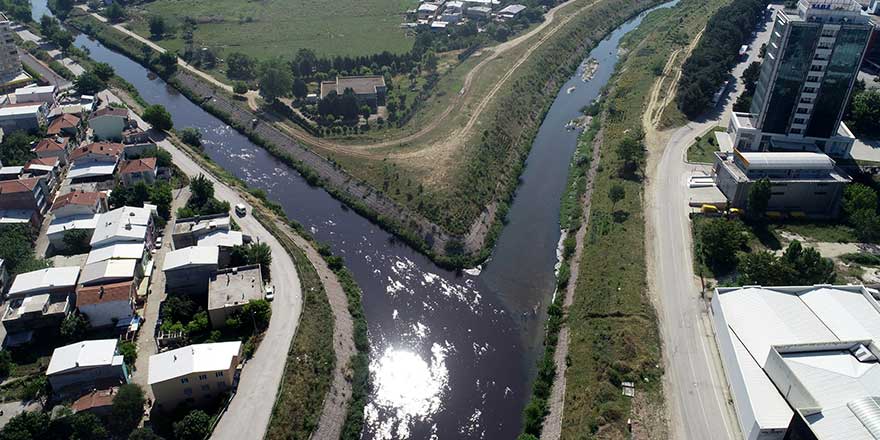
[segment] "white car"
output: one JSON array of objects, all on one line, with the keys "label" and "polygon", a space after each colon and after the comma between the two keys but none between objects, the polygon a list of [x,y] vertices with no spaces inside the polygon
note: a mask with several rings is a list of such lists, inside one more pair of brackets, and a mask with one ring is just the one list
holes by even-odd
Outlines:
[{"label": "white car", "polygon": [[265,289],[265,299],[268,301],[273,301],[274,297],[274,285],[267,285]]},{"label": "white car", "polygon": [[243,204],[236,204],[234,208],[235,212],[238,216],[243,217],[246,215],[246,206]]}]

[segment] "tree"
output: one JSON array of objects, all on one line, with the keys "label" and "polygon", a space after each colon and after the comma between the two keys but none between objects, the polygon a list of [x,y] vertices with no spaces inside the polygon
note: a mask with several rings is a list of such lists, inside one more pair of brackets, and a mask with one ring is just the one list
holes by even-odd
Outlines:
[{"label": "tree", "polygon": [[2,350],[0,353],[0,378],[4,379],[8,377],[12,370],[13,364],[10,352],[7,350]]},{"label": "tree", "polygon": [[109,419],[109,424],[111,429],[117,436],[122,437],[126,436],[137,427],[143,415],[145,399],[143,391],[138,384],[124,384],[119,389],[113,400],[111,410],[111,416]]},{"label": "tree", "polygon": [[167,72],[174,69],[177,65],[178,57],[176,53],[171,51],[166,50],[166,51],[160,54],[158,60],[159,64],[163,66]]},{"label": "tree", "polygon": [[5,440],[17,440],[40,439],[49,438],[49,430],[50,420],[48,414],[42,412],[32,411],[25,411],[11,418],[0,432],[0,439]]},{"label": "tree", "polygon": [[761,64],[760,62],[754,61],[746,68],[741,76],[745,87],[744,94],[748,94],[749,96],[753,96],[755,91],[756,84],[760,76]]},{"label": "tree", "polygon": [[51,0],[50,4],[55,15],[61,19],[65,19],[73,9],[74,4],[74,0]]},{"label": "tree", "polygon": [[432,73],[436,70],[437,66],[437,57],[433,50],[429,50],[423,54],[421,61],[421,65],[423,70],[427,71],[428,73]]},{"label": "tree", "polygon": [[35,154],[31,152],[31,145],[35,138],[22,131],[14,131],[6,135],[0,145],[0,162],[6,166],[22,166],[35,157]]},{"label": "tree", "polygon": [[65,318],[62,322],[59,330],[62,336],[69,341],[77,341],[82,340],[89,329],[89,320],[83,315],[75,312],[68,315]]},{"label": "tree", "polygon": [[877,242],[880,237],[880,216],[874,211],[864,209],[858,211],[850,217],[850,221],[859,240],[865,242]]},{"label": "tree", "polygon": [[173,198],[172,191],[170,183],[163,181],[158,181],[149,187],[149,199],[157,208],[157,212],[159,216],[166,220],[170,219],[170,210]]},{"label": "tree", "polygon": [[851,117],[857,131],[870,137],[876,137],[880,136],[880,91],[872,88],[855,94],[852,99],[851,106]]},{"label": "tree", "polygon": [[739,221],[720,218],[711,218],[699,224],[697,229],[698,245],[698,253],[701,258],[702,262],[717,272],[727,271],[735,265],[737,259],[736,254],[746,243],[745,229]]},{"label": "tree", "polygon": [[190,203],[199,206],[204,205],[206,202],[214,197],[214,183],[202,174],[200,174],[192,179],[189,186],[191,191]]},{"label": "tree", "polygon": [[618,144],[617,153],[618,158],[623,162],[624,170],[634,170],[638,168],[645,155],[645,151],[644,146],[640,139],[631,136],[627,136]]},{"label": "tree", "polygon": [[174,322],[187,322],[196,313],[198,306],[192,299],[186,296],[175,295],[170,297],[170,294],[163,304],[161,312],[161,317],[163,321]]},{"label": "tree", "polygon": [[846,186],[842,205],[844,215],[849,219],[861,210],[867,210],[872,212],[876,212],[878,208],[878,195],[873,189],[865,185],[857,183],[853,183]]},{"label": "tree", "polygon": [[123,356],[125,364],[130,367],[134,365],[136,361],[137,357],[137,347],[133,342],[127,341],[119,344],[119,351]]},{"label": "tree", "polygon": [[[33,267],[36,260],[33,245],[33,234],[28,226],[20,224],[7,224],[5,225],[0,225],[0,256],[4,261],[10,274],[13,275],[28,271]],[[46,267],[44,263],[42,267]]]},{"label": "tree", "polygon": [[77,90],[80,94],[93,95],[104,89],[106,86],[104,82],[93,72],[89,71],[84,73],[75,79],[74,84]]},{"label": "tree", "polygon": [[152,38],[157,40],[162,39],[166,31],[166,25],[164,19],[158,15],[154,15],[149,17],[149,27],[150,33]]},{"label": "tree", "polygon": [[197,147],[201,147],[202,143],[202,136],[201,132],[197,129],[192,127],[188,127],[181,130],[180,135],[182,141],[192,146]]},{"label": "tree", "polygon": [[757,219],[762,218],[767,210],[772,193],[771,192],[771,181],[767,178],[762,178],[751,185],[748,192],[747,211],[750,217]]},{"label": "tree", "polygon": [[153,50],[148,44],[145,43],[141,45],[141,51],[143,59],[143,60],[146,64],[150,64],[152,62]]},{"label": "tree", "polygon": [[262,96],[269,102],[273,102],[278,98],[286,95],[291,92],[293,80],[291,72],[278,62],[269,62],[264,65],[260,80],[259,89]]},{"label": "tree", "polygon": [[126,17],[125,12],[121,6],[115,1],[107,7],[105,12],[109,20],[115,23],[124,20]]},{"label": "tree", "polygon": [[127,440],[163,440],[163,438],[154,433],[150,428],[146,427],[142,427],[132,431]]},{"label": "tree", "polygon": [[173,122],[170,114],[161,104],[155,104],[146,107],[143,112],[143,120],[150,124],[155,128],[161,130],[170,130],[173,126]]},{"label": "tree", "polygon": [[241,81],[235,81],[233,84],[233,92],[240,95],[247,93],[248,89],[247,85],[243,82]]},{"label": "tree", "polygon": [[760,251],[753,253],[744,253],[740,255],[738,267],[739,276],[737,283],[741,285],[756,285],[769,286],[784,285],[781,281],[785,278],[778,271],[778,258],[770,252],[766,251]]},{"label": "tree", "polygon": [[270,268],[272,260],[272,255],[271,248],[264,242],[258,243],[250,243],[246,245],[235,246],[231,251],[230,262],[231,266],[240,266],[257,264],[261,264],[261,275],[266,280],[270,279]]},{"label": "tree", "polygon": [[793,285],[807,285],[833,283],[836,276],[833,262],[829,259],[823,258],[818,251],[812,248],[804,248],[799,241],[793,241],[779,258],[769,251],[762,251],[751,254],[743,254],[738,265],[739,276],[738,283],[745,284],[756,284],[766,286]]},{"label": "tree", "polygon": [[227,56],[226,60],[227,68],[227,74],[231,79],[248,80],[253,79],[256,75],[256,61],[251,57],[240,52],[233,52]]},{"label": "tree", "polygon": [[88,252],[90,248],[89,244],[90,234],[83,229],[75,229],[65,232],[62,240],[65,247],[65,251],[72,255],[82,254]]},{"label": "tree", "polygon": [[55,438],[80,439],[84,440],[93,439],[106,439],[110,436],[101,421],[96,415],[89,413],[70,413],[57,418],[50,422],[50,437]]},{"label": "tree", "polygon": [[616,203],[624,199],[625,195],[625,190],[623,186],[619,184],[613,184],[609,190],[609,197],[613,203],[612,210],[614,210]]},{"label": "tree", "polygon": [[308,89],[305,81],[300,78],[296,78],[293,82],[292,91],[294,97],[302,99],[306,97],[308,93]]},{"label": "tree", "polygon": [[210,416],[201,410],[194,410],[189,413],[181,420],[173,424],[174,435],[177,440],[202,440],[210,434],[211,422]]},{"label": "tree", "polygon": [[90,70],[97,76],[100,80],[105,82],[110,80],[115,74],[114,68],[110,64],[101,62],[96,62]]}]

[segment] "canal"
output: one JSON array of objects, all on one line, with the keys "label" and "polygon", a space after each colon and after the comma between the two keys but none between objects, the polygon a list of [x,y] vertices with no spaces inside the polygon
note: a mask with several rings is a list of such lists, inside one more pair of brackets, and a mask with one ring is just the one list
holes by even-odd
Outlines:
[{"label": "canal", "polygon": [[[579,110],[597,97],[614,72],[621,37],[638,26],[647,12],[626,22],[601,41],[584,59],[595,59],[599,66],[591,80],[582,79],[586,61],[559,92],[536,137],[504,230],[487,264],[477,276],[445,270],[371,222],[345,207],[322,189],[310,186],[301,176],[218,119],[203,110],[139,64],[80,34],[74,44],[88,50],[93,59],[111,64],[119,75],[134,85],[148,103],[163,105],[171,114],[176,128],[195,127],[202,132],[205,151],[213,160],[252,187],[264,189],[271,199],[281,204],[289,217],[308,227],[319,241],[328,243],[344,259],[362,289],[372,353],[370,368],[375,385],[366,407],[364,439],[480,438],[512,439],[520,432],[521,418],[541,346],[545,310],[555,287],[554,268],[559,237],[559,201],[566,184],[567,171],[579,131],[565,129],[566,122],[580,115]],[[32,0],[36,20],[47,11],[44,0]]]}]

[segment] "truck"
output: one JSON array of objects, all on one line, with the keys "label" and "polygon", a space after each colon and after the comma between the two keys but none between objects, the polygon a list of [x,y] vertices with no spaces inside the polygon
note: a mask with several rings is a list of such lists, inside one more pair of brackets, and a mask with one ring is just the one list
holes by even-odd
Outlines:
[{"label": "truck", "polygon": [[749,48],[749,46],[747,45],[742,45],[739,50],[739,56],[742,57],[747,55]]}]

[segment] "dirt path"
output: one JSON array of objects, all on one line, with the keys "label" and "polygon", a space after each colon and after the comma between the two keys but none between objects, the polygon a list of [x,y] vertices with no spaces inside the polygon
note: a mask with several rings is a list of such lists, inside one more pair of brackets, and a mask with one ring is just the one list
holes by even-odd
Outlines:
[{"label": "dirt path", "polygon": [[[545,418],[541,435],[541,440],[555,440],[560,438],[562,428],[564,408],[566,383],[566,360],[568,353],[570,335],[568,325],[563,323],[558,339],[554,360],[556,367],[556,375],[548,402],[548,414]],[[593,153],[590,168],[587,174],[586,190],[582,200],[584,207],[581,225],[576,234],[576,243],[575,252],[570,262],[570,282],[564,292],[563,313],[567,317],[569,308],[573,303],[586,236],[589,226],[593,185],[599,167],[603,134],[601,130],[593,140]]]}]

